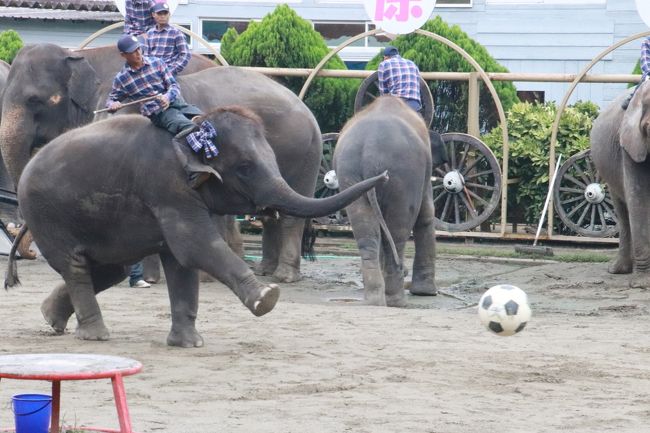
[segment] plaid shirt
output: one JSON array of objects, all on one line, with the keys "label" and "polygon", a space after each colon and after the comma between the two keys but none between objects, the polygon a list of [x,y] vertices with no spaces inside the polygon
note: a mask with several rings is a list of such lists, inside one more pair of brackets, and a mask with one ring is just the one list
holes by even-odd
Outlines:
[{"label": "plaid shirt", "polygon": [[151,8],[153,4],[152,0],[126,0],[125,7],[124,33],[129,35],[138,36],[146,32],[151,27],[156,24],[151,12]]},{"label": "plaid shirt", "polygon": [[[116,76],[113,83],[112,89],[106,101],[107,108],[111,102],[129,100],[136,100],[157,94],[166,95],[170,103],[174,102],[180,95],[180,90],[176,81],[172,74],[161,60],[157,58],[143,57],[144,64],[140,69],[134,70],[127,63]],[[158,100],[151,100],[140,105],[140,110],[141,114],[148,117],[154,114],[164,111]]]},{"label": "plaid shirt", "polygon": [[642,81],[646,79],[650,76],[650,36],[643,41],[641,50],[640,65],[642,73]]},{"label": "plaid shirt", "polygon": [[146,46],[145,55],[152,57],[157,57],[163,60],[174,76],[180,73],[186,66],[189,62],[191,55],[184,36],[181,31],[174,27],[167,25],[159,30],[157,26],[150,28],[147,32]]},{"label": "plaid shirt", "polygon": [[378,69],[378,84],[381,95],[389,94],[406,99],[412,99],[420,102],[420,86],[419,79],[420,75],[418,67],[412,61],[405,59],[398,55],[395,55],[380,63]]}]

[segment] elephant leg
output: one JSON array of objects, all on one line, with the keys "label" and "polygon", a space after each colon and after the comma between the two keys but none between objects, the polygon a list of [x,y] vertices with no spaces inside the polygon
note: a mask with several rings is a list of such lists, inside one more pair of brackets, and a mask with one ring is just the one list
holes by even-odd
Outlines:
[{"label": "elephant leg", "polygon": [[[75,311],[68,293],[65,282],[56,287],[48,297],[43,302],[41,306],[41,311],[45,319],[57,333],[63,333],[70,317]],[[126,268],[121,265],[105,265],[103,266],[96,266],[91,269],[91,273],[92,283],[96,294],[118,283],[126,278],[127,274]]]},{"label": "elephant leg", "polygon": [[[435,257],[436,253],[434,219],[434,208],[432,200],[427,194],[423,202],[413,230],[415,250],[415,255],[413,263],[413,272],[411,284],[409,288],[410,293],[414,295],[427,296],[437,295],[437,288],[435,284]],[[427,192],[431,192],[430,186]]]},{"label": "elephant leg", "polygon": [[262,259],[255,269],[255,274],[260,275],[272,275],[278,265],[279,256],[279,252],[282,246],[280,221],[275,219],[265,218],[263,221],[262,244]]},{"label": "elephant leg", "polygon": [[160,260],[158,255],[151,255],[146,257],[142,260],[143,268],[143,279],[149,283],[158,283],[160,280]]},{"label": "elephant leg", "polygon": [[387,305],[385,289],[385,283],[380,264],[381,235],[379,222],[374,218],[372,210],[367,200],[362,198],[349,205],[346,209],[358,247],[362,262],[362,273],[364,288],[364,294],[365,302],[370,305],[383,306]]},{"label": "elephant leg", "polygon": [[634,262],[632,255],[632,240],[630,234],[630,222],[628,210],[624,200],[617,197],[612,193],[612,197],[618,221],[619,233],[619,245],[617,257],[610,262],[608,266],[608,272],[612,274],[628,274],[633,272]]},{"label": "elephant leg", "polygon": [[635,163],[629,157],[625,156],[624,165],[625,195],[628,212],[634,259],[634,274],[630,282],[631,287],[645,288],[650,287],[650,229],[648,224],[650,220],[649,195],[646,191],[650,180],[650,166],[647,162],[641,163]]},{"label": "elephant leg", "polygon": [[301,256],[301,244],[305,221],[304,219],[287,216],[282,216],[280,223],[281,230],[280,241],[280,248],[277,266],[273,274],[273,280],[280,282],[295,282],[301,280],[300,268]]},{"label": "elephant leg", "polygon": [[171,308],[172,326],[167,338],[167,344],[171,346],[188,347],[203,347],[203,339],[196,329],[195,324],[198,311],[199,289],[198,270],[182,267],[173,255],[169,253],[161,253],[160,255],[166,278]]},{"label": "elephant leg", "polygon": [[403,262],[405,244],[408,233],[399,234],[391,229],[391,233],[395,233],[394,240],[395,247],[401,263],[396,263],[392,252],[388,243],[384,238],[382,242],[383,277],[385,282],[386,305],[390,307],[402,307],[406,306],[406,300],[404,288],[404,272],[401,265]]}]

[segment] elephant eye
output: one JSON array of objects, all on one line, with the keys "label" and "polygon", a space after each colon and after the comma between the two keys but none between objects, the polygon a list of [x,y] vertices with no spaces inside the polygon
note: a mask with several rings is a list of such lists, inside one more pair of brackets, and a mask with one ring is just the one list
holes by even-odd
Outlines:
[{"label": "elephant eye", "polygon": [[246,177],[250,175],[252,171],[252,166],[250,163],[246,162],[246,163],[241,164],[237,167],[236,171],[238,176],[242,177]]},{"label": "elephant eye", "polygon": [[27,102],[28,105],[33,107],[36,106],[43,104],[42,103],[41,99],[38,96],[32,95],[28,97]]}]

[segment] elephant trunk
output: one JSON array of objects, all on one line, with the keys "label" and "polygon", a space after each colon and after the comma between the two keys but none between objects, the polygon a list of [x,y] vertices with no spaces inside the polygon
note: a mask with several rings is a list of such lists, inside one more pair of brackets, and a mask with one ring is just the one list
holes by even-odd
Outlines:
[{"label": "elephant trunk", "polygon": [[318,199],[305,197],[297,193],[289,187],[284,180],[280,179],[274,182],[269,182],[269,188],[265,188],[261,190],[256,203],[265,205],[263,207],[271,207],[289,215],[301,218],[308,218],[325,216],[335,212],[345,207],[358,198],[364,193],[379,184],[388,181],[388,174],[385,172],[374,177],[366,179],[354,185],[335,195],[326,198]]},{"label": "elephant trunk", "polygon": [[33,138],[33,126],[27,125],[26,116],[23,109],[11,107],[2,111],[2,122],[0,125],[0,149],[2,154],[2,158],[15,187],[17,187],[19,179],[31,156],[31,145]]}]

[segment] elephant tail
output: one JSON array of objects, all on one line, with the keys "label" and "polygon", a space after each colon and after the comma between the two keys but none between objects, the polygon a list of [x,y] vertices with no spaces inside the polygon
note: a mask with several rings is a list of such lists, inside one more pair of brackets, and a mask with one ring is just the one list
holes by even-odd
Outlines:
[{"label": "elephant tail", "polygon": [[395,246],[394,241],[390,232],[383,217],[376,195],[375,188],[372,188],[366,193],[374,213],[380,224],[380,226],[385,238],[389,244],[391,249],[394,260],[396,265],[401,268],[401,262]]},{"label": "elephant tail", "polygon": [[4,286],[6,290],[11,287],[21,283],[18,277],[16,259],[16,251],[28,230],[27,224],[23,224],[15,238],[8,256],[8,261],[7,270],[5,276]]},{"label": "elephant tail", "polygon": [[302,239],[301,246],[301,256],[306,259],[310,261],[316,261],[314,245],[316,241],[317,237],[317,231],[313,228],[313,224],[311,219],[307,219],[304,226]]}]

